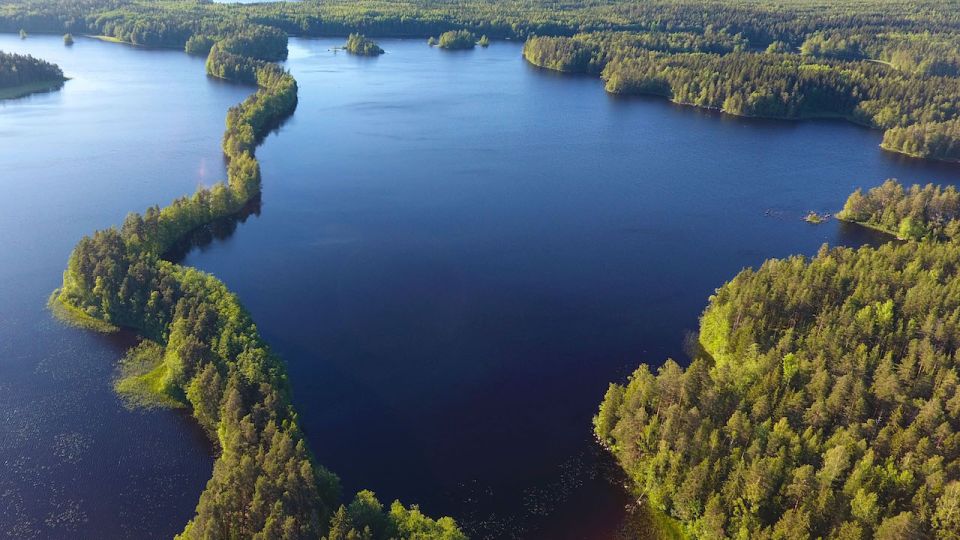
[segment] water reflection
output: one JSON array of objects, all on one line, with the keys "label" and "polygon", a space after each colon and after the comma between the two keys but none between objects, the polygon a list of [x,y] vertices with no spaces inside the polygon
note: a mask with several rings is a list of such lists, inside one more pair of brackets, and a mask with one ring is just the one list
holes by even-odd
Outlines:
[{"label": "water reflection", "polygon": [[250,200],[240,211],[232,215],[221,218],[200,227],[178,241],[163,255],[163,259],[180,264],[190,251],[197,249],[202,252],[214,242],[227,240],[234,234],[239,224],[245,223],[251,216],[256,217],[260,216],[262,206],[260,194]]}]

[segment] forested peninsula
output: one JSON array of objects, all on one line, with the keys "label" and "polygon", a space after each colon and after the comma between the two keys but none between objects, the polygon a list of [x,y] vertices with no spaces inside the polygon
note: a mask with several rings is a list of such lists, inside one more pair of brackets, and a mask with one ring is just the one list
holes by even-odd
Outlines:
[{"label": "forested peninsula", "polygon": [[0,99],[9,99],[21,97],[34,93],[48,91],[60,88],[66,80],[60,67],[52,63],[31,56],[4,52],[0,50]]},{"label": "forested peninsula", "polygon": [[924,186],[914,185],[906,189],[896,181],[891,179],[865,193],[860,188],[849,196],[842,210],[837,214],[838,218],[878,230],[903,240],[923,240],[936,241],[960,239],[960,194],[954,186],[941,187],[930,184]]},{"label": "forested peninsula", "polygon": [[595,419],[596,435],[615,455],[646,502],[679,521],[690,536],[698,538],[955,539],[960,528],[960,371],[957,364],[960,333],[960,244],[948,239],[957,231],[955,189],[903,187],[890,182],[849,204],[846,211],[867,222],[914,218],[923,241],[891,242],[879,248],[822,248],[815,256],[768,260],[758,270],[748,269],[718,289],[701,317],[697,352],[686,370],[670,359],[654,372],[644,364],[622,385],[611,385]]},{"label": "forested peninsula", "polygon": [[205,67],[211,76],[258,86],[256,92],[228,112],[222,147],[228,162],[227,181],[177,200],[165,208],[151,207],[143,215],[130,213],[121,228],[102,230],[82,239],[71,254],[61,288],[52,299],[55,308],[77,322],[99,329],[119,326],[136,330],[146,341],[131,353],[144,368],[117,383],[118,390],[140,395],[135,401],[187,407],[218,449],[213,474],[202,494],[193,518],[178,538],[389,539],[393,538],[456,539],[466,538],[451,518],[434,520],[396,501],[388,510],[368,491],[359,492],[349,505],[339,505],[339,478],[315,462],[305,442],[292,404],[284,363],[271,352],[237,298],[216,277],[167,261],[164,254],[197,228],[236,213],[260,195],[261,175],[253,150],[268,131],[293,112],[297,104],[297,84],[293,77],[274,62],[287,56],[286,34],[280,29],[249,24],[212,44]]}]

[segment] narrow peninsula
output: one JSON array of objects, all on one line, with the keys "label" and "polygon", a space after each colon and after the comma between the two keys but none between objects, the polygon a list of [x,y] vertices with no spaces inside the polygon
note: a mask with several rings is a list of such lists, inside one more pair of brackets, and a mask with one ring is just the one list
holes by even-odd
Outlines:
[{"label": "narrow peninsula", "polygon": [[35,93],[47,92],[61,88],[66,80],[60,66],[32,56],[4,52],[0,50],[0,99],[12,99],[26,96]]}]

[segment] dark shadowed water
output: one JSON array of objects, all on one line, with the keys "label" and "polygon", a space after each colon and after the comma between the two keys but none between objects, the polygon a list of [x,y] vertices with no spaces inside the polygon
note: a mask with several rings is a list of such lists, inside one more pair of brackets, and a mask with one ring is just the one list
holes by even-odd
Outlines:
[{"label": "dark shadowed water", "polygon": [[[329,51],[343,40],[293,40],[288,65],[300,83],[300,105],[294,116],[259,151],[264,177],[263,210],[226,237],[189,252],[183,262],[213,272],[239,294],[269,342],[288,364],[300,416],[319,461],[341,475],[346,492],[373,488],[382,498],[420,504],[429,515],[452,514],[478,538],[604,539],[616,533],[628,501],[592,440],[590,420],[609,382],[622,379],[640,363],[682,357],[682,343],[713,290],[741,269],[770,257],[815,252],[822,243],[859,245],[877,238],[833,221],[813,227],[800,219],[808,210],[835,211],[852,189],[895,177],[907,182],[958,182],[960,168],[900,159],[878,150],[880,134],[840,122],[780,122],[739,119],[671,105],[660,99],[612,99],[595,79],[555,75],[524,64],[518,44],[502,43],[464,53],[430,49],[421,41],[383,41],[388,54],[372,60]],[[0,104],[0,181],[7,196],[0,201],[0,476],[0,530],[18,536],[18,526],[43,536],[170,536],[185,524],[211,468],[205,443],[189,420],[170,412],[127,412],[111,394],[109,377],[129,338],[107,338],[61,326],[43,309],[47,294],[57,285],[69,251],[81,234],[122,221],[125,212],[168,201],[224,174],[218,148],[225,110],[249,91],[204,79],[201,61],[176,52],[148,51],[84,40],[68,51],[57,38],[2,36],[0,49],[30,52],[60,63],[73,78],[61,92]]]}]

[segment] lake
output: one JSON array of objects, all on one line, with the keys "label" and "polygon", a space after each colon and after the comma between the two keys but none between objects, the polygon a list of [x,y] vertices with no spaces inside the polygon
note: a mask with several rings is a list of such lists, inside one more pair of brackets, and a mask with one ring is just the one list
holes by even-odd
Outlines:
[{"label": "lake", "polygon": [[[875,186],[890,176],[909,182],[958,183],[960,168],[897,157],[878,150],[881,134],[839,121],[791,122],[742,119],[670,104],[663,100],[608,97],[598,79],[549,73],[524,63],[517,43],[497,42],[487,49],[448,51],[429,48],[424,41],[384,40],[380,58],[357,58],[332,50],[342,39],[291,39],[288,66],[300,84],[298,111],[258,150],[264,177],[262,207],[232,233],[186,253],[182,263],[213,272],[238,294],[272,347],[287,361],[300,420],[319,461],[340,475],[347,494],[363,488],[458,519],[476,538],[609,538],[617,533],[628,499],[611,464],[593,443],[590,421],[609,382],[622,380],[642,362],[685,361],[682,345],[713,290],[746,266],[793,253],[813,254],[823,243],[854,245],[879,241],[875,234],[831,220],[815,227],[801,220],[808,210],[835,212],[854,188]],[[111,392],[110,377],[131,336],[101,336],[63,326],[45,311],[46,296],[57,286],[71,248],[81,235],[122,221],[125,212],[168,201],[224,176],[219,144],[226,109],[251,91],[203,77],[203,61],[175,51],[146,50],[82,39],[69,50],[57,36],[1,36],[0,48],[57,61],[72,78],[61,91],[0,104],[0,179],[9,195],[0,202],[0,277],[7,286],[0,290],[0,459],[8,466],[0,479],[1,530],[55,537],[106,536],[171,537],[188,519],[210,471],[209,447],[188,417],[174,411],[127,411]]]}]

